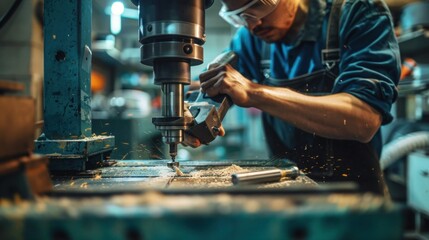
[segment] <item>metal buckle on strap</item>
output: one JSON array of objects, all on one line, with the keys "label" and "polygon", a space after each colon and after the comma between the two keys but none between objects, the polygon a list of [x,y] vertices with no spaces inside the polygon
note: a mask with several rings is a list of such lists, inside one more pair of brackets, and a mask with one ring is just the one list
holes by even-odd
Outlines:
[{"label": "metal buckle on strap", "polygon": [[340,59],[340,49],[338,48],[334,48],[336,49],[322,49],[321,53],[322,57],[322,64],[326,65],[329,68],[327,69],[332,69],[335,65]]},{"label": "metal buckle on strap", "polygon": [[271,60],[262,60],[260,61],[261,67],[261,72],[264,76],[265,80],[266,79],[270,78],[271,70],[270,71]]}]

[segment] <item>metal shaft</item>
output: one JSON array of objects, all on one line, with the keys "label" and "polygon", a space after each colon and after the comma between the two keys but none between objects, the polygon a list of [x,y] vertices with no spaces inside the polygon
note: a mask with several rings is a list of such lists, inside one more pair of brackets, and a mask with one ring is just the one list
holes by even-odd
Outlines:
[{"label": "metal shaft", "polygon": [[[183,93],[183,84],[179,83],[163,83],[162,86],[162,115],[165,117],[179,118],[183,117],[184,108]],[[171,126],[167,127],[164,127],[163,134],[162,132],[164,142],[169,144],[169,153],[173,162],[174,162],[177,154],[177,145],[183,141],[183,133],[185,126]]]},{"label": "metal shaft", "polygon": [[232,182],[234,185],[243,184],[256,184],[261,183],[278,182],[283,178],[287,177],[288,178],[295,179],[299,174],[299,169],[295,166],[294,166],[284,170],[279,169],[267,170],[255,172],[236,174],[232,174]]}]

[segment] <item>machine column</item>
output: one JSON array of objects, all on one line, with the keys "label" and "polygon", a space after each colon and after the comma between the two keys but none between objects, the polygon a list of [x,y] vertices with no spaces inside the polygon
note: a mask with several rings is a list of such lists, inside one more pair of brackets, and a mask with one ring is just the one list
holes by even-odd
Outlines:
[{"label": "machine column", "polygon": [[36,142],[35,152],[50,156],[50,167],[54,170],[84,170],[88,167],[87,163],[94,159],[98,161],[103,159],[104,154],[112,152],[114,145],[114,136],[92,136],[91,113],[90,102],[91,98],[90,85],[91,61],[91,32],[92,0],[63,1],[51,0],[44,0],[44,111],[44,128],[43,133]]}]

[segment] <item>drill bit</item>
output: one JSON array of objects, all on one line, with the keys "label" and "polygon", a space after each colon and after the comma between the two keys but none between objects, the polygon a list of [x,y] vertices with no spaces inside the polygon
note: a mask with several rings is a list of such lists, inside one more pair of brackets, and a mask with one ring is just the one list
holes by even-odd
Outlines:
[{"label": "drill bit", "polygon": [[170,148],[169,153],[171,157],[173,163],[174,161],[175,163],[175,159],[177,155],[177,144],[175,143],[170,143],[169,146]]},{"label": "drill bit", "polygon": [[175,166],[177,169],[179,166],[179,162],[176,162],[175,159],[177,155],[177,143],[170,143],[169,146],[170,148],[169,153],[171,157],[172,162],[167,163],[167,166],[172,169],[175,170]]}]

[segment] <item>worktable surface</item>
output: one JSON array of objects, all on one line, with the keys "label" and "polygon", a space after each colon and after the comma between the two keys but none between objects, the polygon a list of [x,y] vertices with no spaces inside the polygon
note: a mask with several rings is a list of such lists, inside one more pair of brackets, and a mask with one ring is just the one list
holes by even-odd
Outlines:
[{"label": "worktable surface", "polygon": [[[278,162],[259,160],[223,161],[181,161],[179,166],[184,175],[179,176],[175,171],[167,167],[168,160],[122,160],[120,161],[112,161],[106,166],[83,173],[66,175],[53,175],[54,191],[124,191],[128,190],[133,191],[152,189],[159,189],[184,188],[197,190],[211,188],[231,188],[235,187],[231,181],[231,175],[235,173],[240,173],[280,168],[290,165],[288,162]],[[317,186],[315,182],[303,174],[294,179],[285,179],[279,182],[252,185],[256,188],[283,188],[305,186]]]},{"label": "worktable surface", "polygon": [[16,199],[12,200],[0,200],[0,239],[175,239],[355,239],[398,239],[402,236],[400,211],[382,197],[368,193],[357,193],[349,188],[339,187],[324,187],[303,175],[294,180],[286,180],[276,183],[254,185],[245,187],[231,185],[231,173],[287,167],[287,163],[278,163],[267,161],[193,161],[181,162],[181,169],[185,175],[179,176],[166,166],[167,160],[128,160],[126,161],[112,161],[107,165],[94,170],[66,175],[53,174],[52,179],[54,186],[53,191],[32,201]]}]

